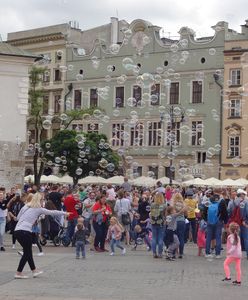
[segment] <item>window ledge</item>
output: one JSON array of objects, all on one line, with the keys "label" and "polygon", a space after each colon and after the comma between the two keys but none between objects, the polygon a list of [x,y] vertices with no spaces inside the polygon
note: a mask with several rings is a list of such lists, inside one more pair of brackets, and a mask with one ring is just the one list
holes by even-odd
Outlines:
[{"label": "window ledge", "polygon": [[231,84],[230,86],[229,84],[229,88],[234,88],[243,86],[240,84]]},{"label": "window ledge", "polygon": [[229,116],[228,119],[241,119],[243,117],[239,116]]},{"label": "window ledge", "polygon": [[226,156],[226,159],[232,159],[237,158],[241,159],[241,156]]}]

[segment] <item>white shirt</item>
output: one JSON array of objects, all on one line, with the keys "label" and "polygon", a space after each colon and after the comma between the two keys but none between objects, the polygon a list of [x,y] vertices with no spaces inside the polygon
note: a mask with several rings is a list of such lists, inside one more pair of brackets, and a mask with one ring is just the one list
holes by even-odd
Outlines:
[{"label": "white shirt", "polygon": [[125,214],[131,210],[131,205],[130,200],[126,198],[121,198],[123,199],[118,199],[116,202],[114,209],[115,212],[117,212],[117,214],[119,217],[123,214]]},{"label": "white shirt", "polygon": [[14,231],[21,230],[32,232],[32,227],[35,222],[41,214],[56,216],[57,215],[66,215],[66,212],[55,210],[48,210],[44,208],[31,208],[26,205],[24,206],[23,206],[19,213],[17,217],[18,222]]}]

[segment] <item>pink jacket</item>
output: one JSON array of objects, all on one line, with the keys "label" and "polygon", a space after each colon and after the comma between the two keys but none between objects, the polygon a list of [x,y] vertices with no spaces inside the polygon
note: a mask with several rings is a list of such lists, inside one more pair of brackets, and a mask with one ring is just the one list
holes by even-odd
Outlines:
[{"label": "pink jacket", "polygon": [[114,235],[115,239],[116,240],[120,240],[122,235],[122,231],[119,225],[115,224],[116,225],[110,225],[108,231],[107,235],[107,239],[110,240],[112,239],[112,235]]},{"label": "pink jacket", "polygon": [[238,236],[238,241],[237,245],[234,245],[234,234],[230,234],[227,239],[227,243],[226,250],[227,257],[241,258],[242,257],[242,253],[241,248],[240,238]]}]

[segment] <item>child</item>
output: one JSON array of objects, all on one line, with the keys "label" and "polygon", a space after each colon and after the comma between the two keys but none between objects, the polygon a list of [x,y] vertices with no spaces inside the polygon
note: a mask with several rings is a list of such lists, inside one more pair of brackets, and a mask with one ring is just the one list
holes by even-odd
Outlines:
[{"label": "child", "polygon": [[232,282],[235,285],[241,285],[241,261],[242,255],[240,239],[239,234],[239,230],[240,228],[238,224],[234,222],[231,222],[229,226],[229,231],[230,233],[227,239],[227,245],[226,249],[227,253],[227,257],[224,262],[224,269],[226,277],[221,281],[229,281],[231,280],[230,275],[229,263],[235,262],[236,268],[236,280]]},{"label": "child", "polygon": [[141,226],[137,224],[134,228],[135,236],[135,243],[133,248],[131,249],[134,251],[135,251],[139,243],[138,241],[141,240],[143,241],[144,240],[147,246],[147,250],[150,251],[151,251],[151,245],[149,235],[150,232],[149,228],[145,227],[141,227]]},{"label": "child", "polygon": [[74,243],[75,241],[76,251],[76,259],[79,259],[80,257],[80,249],[82,253],[82,257],[84,260],[86,256],[85,254],[85,250],[86,234],[84,226],[82,222],[78,222],[77,226],[77,230],[74,235],[73,240]]},{"label": "child", "polygon": [[37,220],[32,227],[32,241],[33,245],[37,246],[39,250],[39,254],[38,252],[37,256],[43,256],[44,254],[42,250],[42,248],[40,242],[40,236],[39,238],[40,232],[40,228]]},{"label": "child", "polygon": [[124,229],[117,219],[116,217],[111,217],[110,220],[110,224],[107,235],[107,240],[111,242],[110,243],[111,251],[110,256],[113,256],[115,252],[115,244],[116,246],[116,247],[122,250],[122,255],[125,255],[126,251],[126,249],[122,246],[121,246],[120,242],[122,235],[122,234],[124,231]]},{"label": "child", "polygon": [[173,206],[169,206],[167,207],[166,218],[166,225],[165,240],[165,244],[167,248],[167,254],[166,259],[172,261],[174,261],[175,257],[174,253],[179,246],[179,240],[177,234],[176,236],[177,223],[177,219],[176,219],[179,214],[181,214],[181,210],[179,213],[176,213],[174,208]]},{"label": "child", "polygon": [[197,236],[198,255],[198,256],[202,256],[202,249],[205,249],[206,245],[206,231],[207,225],[206,221],[202,219],[199,224],[199,226]]}]

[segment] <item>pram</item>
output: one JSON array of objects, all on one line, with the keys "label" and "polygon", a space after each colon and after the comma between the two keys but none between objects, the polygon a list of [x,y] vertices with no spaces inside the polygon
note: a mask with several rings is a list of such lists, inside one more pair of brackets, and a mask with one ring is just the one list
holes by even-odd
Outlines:
[{"label": "pram", "polygon": [[42,237],[40,243],[44,246],[46,245],[48,240],[52,241],[55,247],[56,246],[60,246],[62,242],[62,246],[68,247],[70,243],[70,239],[67,237],[66,232],[66,228],[64,228],[61,224],[59,219],[54,216],[45,216],[45,217],[42,221],[41,219],[42,229]]}]

